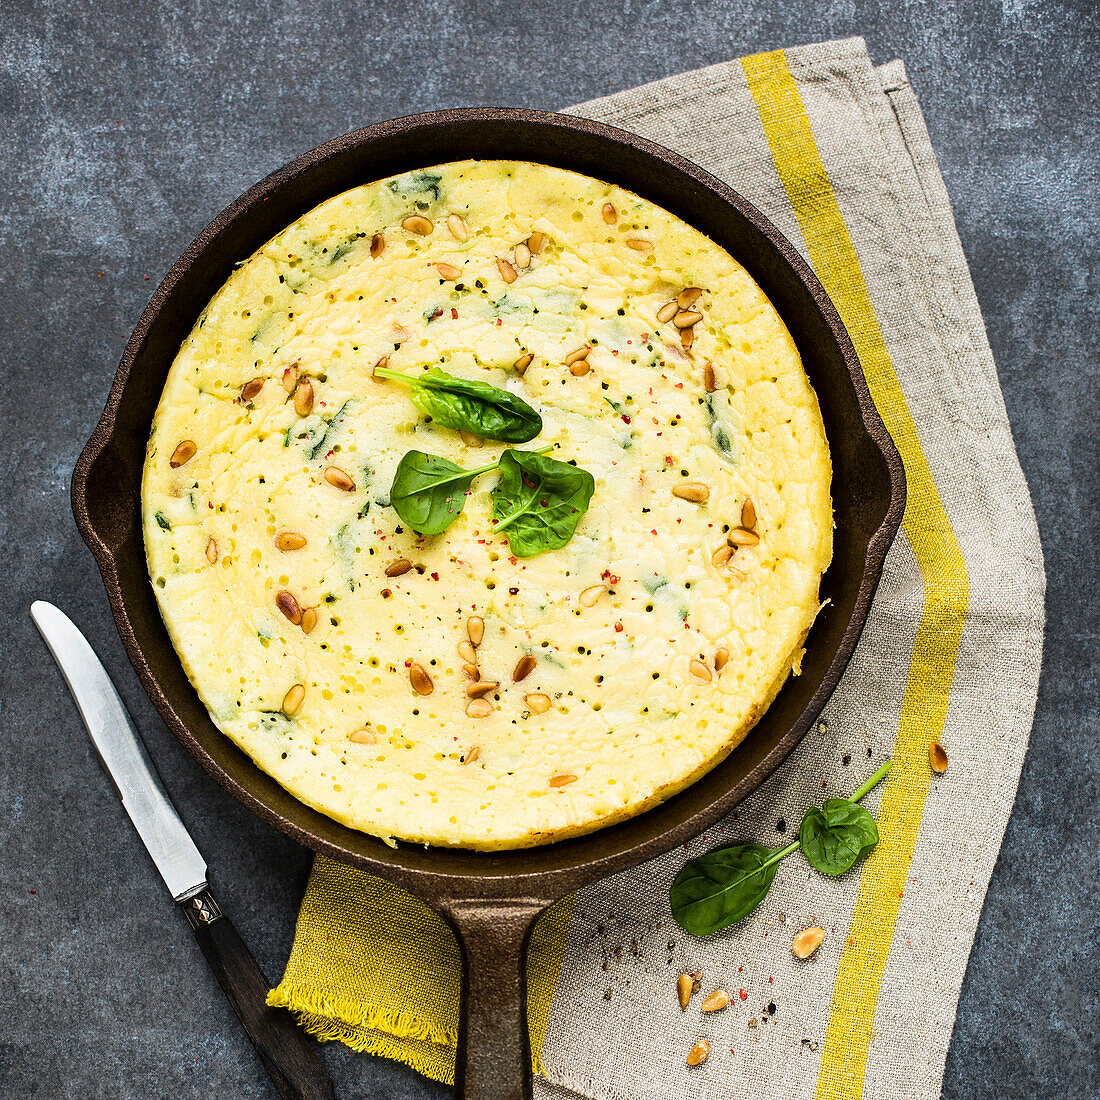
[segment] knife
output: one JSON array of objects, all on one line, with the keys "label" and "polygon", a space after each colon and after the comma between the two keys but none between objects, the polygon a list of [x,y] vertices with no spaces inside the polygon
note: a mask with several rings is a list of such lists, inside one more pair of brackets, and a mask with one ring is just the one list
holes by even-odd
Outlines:
[{"label": "knife", "polygon": [[268,1007],[266,998],[270,985],[241,937],[213,897],[208,884],[206,864],[167,795],[129,715],[103,665],[81,632],[61,610],[44,600],[31,604],[31,616],[67,681],[101,763],[162,878],[193,929],[203,953],[278,1090],[284,1100],[333,1100],[333,1084],[318,1054],[317,1043],[300,1028],[286,1009]]}]

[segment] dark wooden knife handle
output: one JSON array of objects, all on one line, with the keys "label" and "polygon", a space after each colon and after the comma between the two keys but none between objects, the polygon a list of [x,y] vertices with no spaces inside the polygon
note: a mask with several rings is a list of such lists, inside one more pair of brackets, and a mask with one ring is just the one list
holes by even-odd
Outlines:
[{"label": "dark wooden knife handle", "polygon": [[333,1100],[333,1084],[319,1055],[317,1042],[298,1026],[289,1010],[267,1006],[266,999],[270,985],[237,930],[224,915],[208,888],[181,904],[205,957],[281,1096],[286,1100]]}]

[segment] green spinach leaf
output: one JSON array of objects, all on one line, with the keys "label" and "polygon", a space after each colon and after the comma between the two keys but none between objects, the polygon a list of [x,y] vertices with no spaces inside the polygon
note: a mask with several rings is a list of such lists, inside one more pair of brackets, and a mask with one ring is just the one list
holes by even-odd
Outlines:
[{"label": "green spinach leaf", "polygon": [[761,903],[769,891],[782,857],[797,848],[797,844],[776,851],[754,843],[744,843],[711,851],[688,862],[676,877],[669,892],[673,917],[684,930],[696,935],[708,935],[745,918]]},{"label": "green spinach leaf", "polygon": [[812,807],[807,811],[801,824],[799,836],[801,848],[807,860],[821,873],[833,876],[842,875],[871,852],[880,839],[875,821],[865,808],[847,799],[835,798],[826,800],[822,808]]},{"label": "green spinach leaf", "polygon": [[409,451],[399,462],[388,499],[379,503],[393,506],[405,523],[422,535],[437,535],[452,524],[463,511],[467,491],[474,478],[499,466],[505,455],[538,455],[552,447],[548,446],[534,452],[506,451],[499,459],[473,470],[466,470],[449,460],[416,450]]},{"label": "green spinach leaf", "polygon": [[542,419],[538,412],[517,395],[479,380],[464,379],[452,376],[435,366],[419,375],[412,375],[386,368],[375,368],[375,376],[402,382],[411,388],[411,399],[419,410],[444,426],[459,431],[464,430],[488,439],[517,443],[532,440],[542,429]]},{"label": "green spinach leaf", "polygon": [[312,462],[324,451],[329,440],[334,437],[345,417],[346,411],[355,398],[349,398],[329,420],[323,421],[318,433],[311,441],[312,445],[308,451],[308,457]]},{"label": "green spinach leaf", "polygon": [[683,929],[695,935],[708,935],[748,916],[765,897],[773,883],[778,863],[801,847],[808,861],[820,872],[832,875],[842,874],[871,851],[878,840],[878,832],[872,817],[856,804],[888,774],[892,764],[888,760],[854,792],[851,799],[827,799],[823,809],[810,809],[803,822],[799,839],[778,851],[747,842],[711,851],[688,862],[677,876],[669,892],[673,916]]},{"label": "green spinach leaf", "polygon": [[438,535],[453,523],[463,511],[466,493],[477,474],[494,468],[495,463],[473,471],[468,471],[447,459],[412,449],[399,462],[390,491],[390,502],[404,523],[422,535]]},{"label": "green spinach leaf", "polygon": [[494,534],[506,530],[511,551],[517,557],[529,557],[540,552],[561,548],[569,542],[588,507],[596,483],[588,471],[536,453],[508,450],[500,457],[501,476],[491,492],[493,498]]}]

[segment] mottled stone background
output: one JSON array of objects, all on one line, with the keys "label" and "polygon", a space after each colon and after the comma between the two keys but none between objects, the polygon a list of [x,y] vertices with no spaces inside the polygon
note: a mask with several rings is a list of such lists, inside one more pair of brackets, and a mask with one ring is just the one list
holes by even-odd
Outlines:
[{"label": "mottled stone background", "polygon": [[[254,818],[198,771],[153,712],[122,652],[92,560],[78,539],[67,504],[70,469],[101,408],[121,350],[152,289],[203,224],[248,185],[296,154],[359,125],[416,111],[468,103],[556,107],[743,53],[862,33],[877,61],[903,57],[924,107],[982,304],[1024,470],[1034,495],[1049,573],[1049,634],[1036,723],[1017,801],[974,945],[947,1064],[945,1096],[1093,1098],[1100,1095],[1097,860],[1100,757],[1097,714],[1098,320],[1097,316],[1100,20],[1096,0],[822,0],[625,0],[397,3],[98,0],[0,2],[0,394],[0,540],[6,626],[0,634],[0,1096],[56,1098],[267,1098],[275,1094],[99,770],[57,673],[26,615],[31,599],[46,596],[70,611],[105,659],[210,866],[214,883],[269,975],[281,972],[309,862],[308,854]],[[396,1064],[327,1047],[340,1097],[439,1097],[447,1092]]]}]

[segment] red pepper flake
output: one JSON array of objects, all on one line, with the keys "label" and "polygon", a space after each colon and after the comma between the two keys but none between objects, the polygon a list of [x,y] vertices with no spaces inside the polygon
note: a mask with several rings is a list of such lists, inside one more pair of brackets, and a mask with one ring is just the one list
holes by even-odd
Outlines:
[{"label": "red pepper flake", "polygon": [[433,571],[431,574],[431,578],[435,581],[439,581],[439,576],[438,572]]},{"label": "red pepper flake", "polygon": [[495,323],[497,327],[501,327],[502,325],[502,320],[498,318]]},{"label": "red pepper flake", "polygon": [[621,633],[623,630],[623,624],[620,622],[615,622],[614,628],[616,633]]},{"label": "red pepper flake", "polygon": [[457,308],[452,307],[450,312],[452,319],[458,319],[458,313]]},{"label": "red pepper flake", "polygon": [[741,1000],[747,1000],[748,995],[745,989],[741,988],[739,991],[739,996]]},{"label": "red pepper flake", "polygon": [[629,425],[631,422],[630,416],[623,414],[621,418],[623,422]]}]

